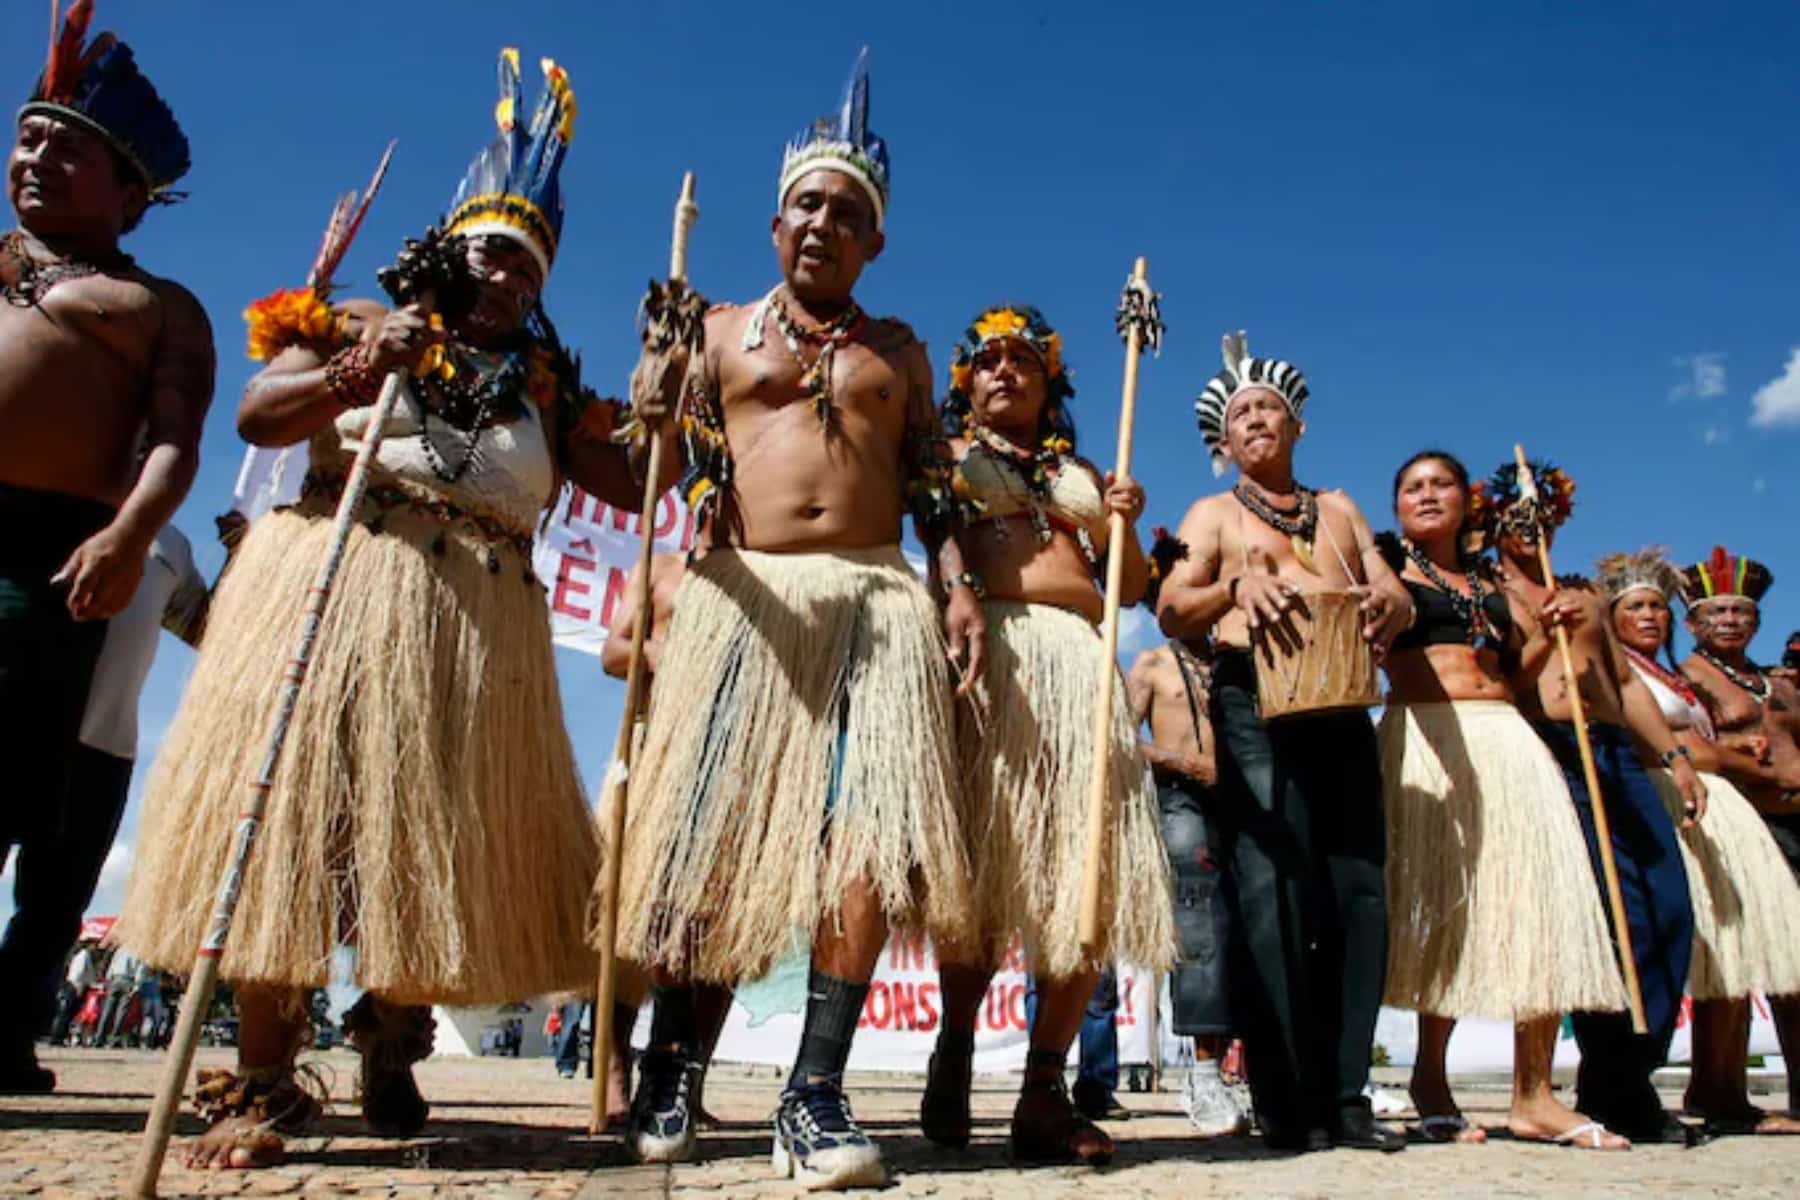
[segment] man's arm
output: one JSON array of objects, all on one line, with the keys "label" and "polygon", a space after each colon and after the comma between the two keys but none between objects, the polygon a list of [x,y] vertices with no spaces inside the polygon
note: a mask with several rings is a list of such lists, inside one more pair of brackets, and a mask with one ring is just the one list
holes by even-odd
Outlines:
[{"label": "man's arm", "polygon": [[950,657],[959,669],[958,695],[967,694],[978,679],[985,660],[986,622],[978,595],[962,582],[968,569],[960,546],[961,520],[955,515],[950,487],[951,455],[932,400],[932,377],[925,344],[914,340],[906,353],[908,396],[903,450],[904,486],[914,518],[915,532],[946,588],[944,622]]},{"label": "man's arm", "polygon": [[1157,609],[1159,626],[1165,635],[1184,640],[1206,638],[1217,623],[1233,606],[1229,581],[1220,580],[1220,538],[1216,520],[1209,511],[1207,500],[1203,498],[1191,505],[1175,536],[1189,548],[1188,554],[1176,562],[1161,585]]},{"label": "man's arm", "polygon": [[146,555],[157,532],[170,520],[191,486],[198,468],[201,436],[214,385],[215,360],[210,323],[198,301],[183,287],[160,280],[155,287],[162,303],[163,321],[149,382],[145,443],[148,451],[136,481],[111,523],[79,546],[53,579],[70,583],[67,606],[77,620],[109,618],[125,608],[142,577]]},{"label": "man's arm", "polygon": [[1415,613],[1412,599],[1376,543],[1371,529],[1360,509],[1347,495],[1339,493],[1334,497],[1344,505],[1350,516],[1358,557],[1368,584],[1363,606],[1365,617],[1364,638],[1383,650],[1412,623]]},{"label": "man's arm", "polygon": [[[638,569],[634,567],[618,600],[602,651],[601,660],[605,674],[624,681],[628,674],[631,646],[640,610],[637,602],[639,586]],[[648,639],[646,639],[646,659],[648,659]]]}]

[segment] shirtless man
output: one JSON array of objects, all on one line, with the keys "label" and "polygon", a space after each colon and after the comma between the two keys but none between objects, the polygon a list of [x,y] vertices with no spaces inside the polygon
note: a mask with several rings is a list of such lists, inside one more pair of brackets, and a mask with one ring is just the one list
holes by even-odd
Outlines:
[{"label": "shirtless man", "polygon": [[1174,885],[1181,960],[1170,976],[1174,1033],[1193,1038],[1194,1061],[1183,1090],[1183,1104],[1196,1131],[1206,1137],[1244,1133],[1250,1124],[1220,1074],[1232,1030],[1225,960],[1231,922],[1220,888],[1222,870],[1210,847],[1208,820],[1218,776],[1210,708],[1210,646],[1203,641],[1193,646],[1172,639],[1141,654],[1132,665],[1127,682],[1136,721],[1149,724],[1150,738],[1139,745],[1153,772],[1162,816],[1162,830]]},{"label": "shirtless man", "polygon": [[888,177],[886,146],[867,129],[867,72],[860,61],[839,116],[807,129],[787,149],[771,231],[784,281],[753,306],[717,309],[706,318],[706,358],[684,401],[695,497],[701,497],[701,551],[685,575],[659,663],[659,691],[632,777],[621,899],[620,953],[652,967],[655,1015],[628,1122],[628,1143],[642,1161],[677,1161],[693,1153],[692,1093],[701,1039],[691,983],[756,977],[788,949],[794,927],[815,930],[804,1033],[775,1121],[775,1167],[816,1188],[878,1184],[886,1175],[878,1150],[853,1121],[841,1078],[875,964],[891,924],[923,925],[953,941],[966,939],[972,906],[955,804],[950,678],[937,609],[898,549],[908,498],[950,591],[944,621],[965,688],[979,672],[984,624],[958,548],[942,520],[949,506],[926,351],[903,323],[866,317],[850,294],[864,266],[882,251]]},{"label": "shirtless man", "polygon": [[1254,643],[1285,640],[1288,613],[1317,590],[1353,591],[1362,598],[1364,639],[1379,652],[1411,619],[1411,600],[1382,557],[1359,507],[1340,492],[1316,492],[1295,481],[1292,461],[1308,389],[1298,369],[1280,360],[1250,358],[1242,334],[1225,338],[1225,369],[1208,384],[1197,405],[1202,433],[1218,468],[1234,462],[1241,476],[1234,490],[1200,499],[1190,508],[1176,535],[1189,549],[1162,585],[1157,612],[1165,635],[1191,643],[1212,636],[1216,649],[1212,719],[1217,735],[1216,845],[1226,866],[1228,902],[1244,960],[1233,973],[1234,1011],[1245,1041],[1253,1099],[1267,1145],[1309,1151],[1334,1145],[1390,1151],[1404,1148],[1402,1135],[1377,1123],[1364,1093],[1386,965],[1383,802],[1374,730],[1365,712],[1340,712],[1265,723],[1258,710]]},{"label": "shirtless man", "polygon": [[[0,236],[0,517],[0,755],[15,774],[9,801],[0,807],[0,862],[17,846],[16,910],[0,948],[0,976],[14,983],[0,990],[0,1091],[50,1091],[55,1075],[37,1065],[31,1043],[50,1017],[52,983],[79,923],[57,899],[64,794],[106,620],[126,607],[142,575],[153,540],[185,496],[197,469],[199,440],[213,385],[214,353],[206,315],[189,291],[138,268],[118,243],[188,167],[187,141],[123,44],[114,41],[86,66],[58,54],[20,115],[6,180],[18,227]],[[108,101],[102,111],[89,111],[98,94]]]},{"label": "shirtless man", "polygon": [[1604,800],[1649,1033],[1634,1035],[1627,1013],[1574,1013],[1571,1018],[1581,1054],[1575,1107],[1631,1141],[1693,1144],[1689,1132],[1663,1109],[1650,1076],[1667,1060],[1691,959],[1694,926],[1688,886],[1674,825],[1639,756],[1641,747],[1670,769],[1691,823],[1704,815],[1705,787],[1616,639],[1606,599],[1595,587],[1560,587],[1542,576],[1536,539],[1551,538],[1569,509],[1554,499],[1573,490],[1559,485],[1553,468],[1533,467],[1546,502],[1521,501],[1515,466],[1508,463],[1489,481],[1503,584],[1526,635],[1515,679],[1516,702],[1562,765],[1593,862],[1597,887],[1604,885],[1592,804],[1580,760],[1565,676],[1553,633],[1557,623],[1566,626]]},{"label": "shirtless man", "polygon": [[[1764,817],[1776,841],[1800,880],[1800,697],[1791,678],[1759,666],[1748,657],[1748,648],[1760,628],[1760,599],[1774,580],[1764,565],[1732,556],[1719,547],[1709,561],[1687,568],[1682,586],[1689,603],[1687,626],[1697,648],[1681,667],[1712,716],[1722,760],[1719,771],[1739,787]],[[1789,1076],[1789,1111],[1800,1110],[1800,996],[1770,997],[1770,1003]],[[1788,652],[1792,654],[1795,638],[1789,638]]]}]

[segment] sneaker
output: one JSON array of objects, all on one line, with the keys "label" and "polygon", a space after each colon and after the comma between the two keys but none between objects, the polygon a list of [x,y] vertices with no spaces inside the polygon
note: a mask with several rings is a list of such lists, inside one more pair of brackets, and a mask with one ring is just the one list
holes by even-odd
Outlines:
[{"label": "sneaker", "polygon": [[1182,1106],[1196,1132],[1202,1137],[1236,1136],[1248,1132],[1250,1124],[1249,1117],[1217,1070],[1203,1071],[1196,1065],[1188,1070],[1182,1090]]},{"label": "sneaker", "polygon": [[838,1080],[826,1080],[784,1092],[776,1116],[771,1160],[774,1170],[784,1178],[793,1177],[805,1190],[838,1190],[854,1187],[876,1187],[887,1183],[887,1173],[876,1145],[858,1128]]},{"label": "sneaker", "polygon": [[646,1050],[640,1061],[637,1085],[626,1120],[626,1144],[639,1163],[669,1163],[686,1161],[694,1155],[696,1132],[689,1101],[699,1070],[677,1053],[662,1049]]}]

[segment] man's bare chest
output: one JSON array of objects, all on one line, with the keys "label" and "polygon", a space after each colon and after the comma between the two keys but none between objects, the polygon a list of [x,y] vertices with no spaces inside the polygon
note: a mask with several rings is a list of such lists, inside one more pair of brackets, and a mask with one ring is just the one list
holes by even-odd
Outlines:
[{"label": "man's bare chest", "polygon": [[134,373],[146,370],[153,359],[161,308],[155,294],[139,283],[103,277],[88,277],[60,282],[30,305],[8,303],[0,306],[0,351],[10,358],[20,355],[49,355],[75,366],[123,369]]}]

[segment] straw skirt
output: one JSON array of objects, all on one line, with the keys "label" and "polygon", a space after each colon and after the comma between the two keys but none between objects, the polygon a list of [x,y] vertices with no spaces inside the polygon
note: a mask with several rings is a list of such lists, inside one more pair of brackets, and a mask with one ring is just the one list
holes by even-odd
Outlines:
[{"label": "straw skirt", "polygon": [[[372,494],[352,531],[242,885],[241,899],[220,968],[227,979],[300,987],[325,985],[338,942],[355,944],[358,983],[395,1002],[497,1003],[590,984],[595,959],[585,943],[586,907],[597,858],[595,837],[564,725],[544,602],[518,538],[496,538],[446,507],[377,501]],[[216,593],[194,674],[150,778],[136,861],[117,936],[158,968],[186,971],[200,943],[300,625],[303,606],[332,533],[330,496],[310,496],[298,506],[258,518]]]},{"label": "straw skirt", "polygon": [[799,553],[713,550],[690,566],[678,591],[655,682],[656,700],[631,774],[620,898],[619,953],[704,981],[731,983],[759,977],[799,939],[809,941],[821,920],[835,920],[848,888],[866,882],[891,926],[953,941],[969,929],[972,900],[956,807],[950,676],[937,608],[895,545],[865,549]]},{"label": "straw skirt", "polygon": [[1511,704],[1499,700],[1389,706],[1378,728],[1387,811],[1389,959],[1385,1004],[1438,1016],[1519,1020],[1577,1010],[1616,1011],[1625,1008],[1623,985],[1580,826],[1561,769],[1544,744]]},{"label": "straw skirt", "polygon": [[989,601],[983,606],[988,623],[987,656],[975,703],[958,706],[958,744],[965,794],[964,824],[970,846],[981,939],[1003,951],[1015,933],[1022,934],[1035,974],[1058,978],[1118,961],[1165,971],[1176,957],[1172,894],[1154,786],[1137,742],[1131,707],[1121,678],[1113,671],[1108,779],[1115,812],[1102,859],[1101,908],[1104,933],[1098,958],[1089,958],[1080,947],[1079,922],[1086,852],[1096,679],[1104,644],[1092,624],[1078,613],[1050,605]]},{"label": "straw skirt", "polygon": [[[1701,773],[1707,794],[1707,810],[1694,829],[1678,830],[1695,920],[1695,944],[1687,991],[1697,1000],[1734,999],[1756,992],[1772,995],[1800,994],[1800,890],[1764,820],[1736,787],[1717,774]],[[1650,772],[1678,824],[1684,818],[1681,798],[1667,770]]]}]

